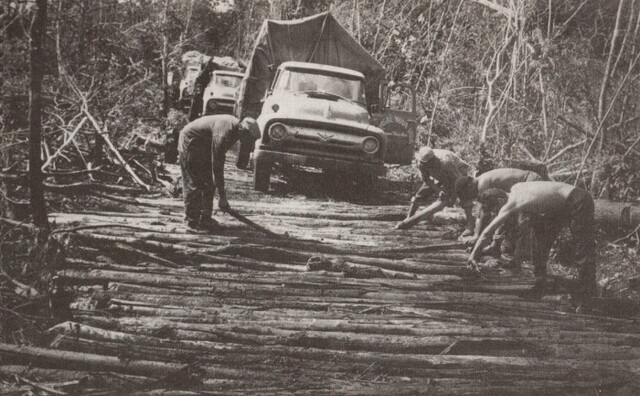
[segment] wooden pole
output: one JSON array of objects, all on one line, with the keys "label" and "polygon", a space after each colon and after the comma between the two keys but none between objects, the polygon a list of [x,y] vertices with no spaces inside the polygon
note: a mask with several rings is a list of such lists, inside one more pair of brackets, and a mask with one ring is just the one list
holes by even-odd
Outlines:
[{"label": "wooden pole", "polygon": [[168,62],[168,40],[169,29],[167,20],[168,16],[169,0],[165,0],[164,8],[163,13],[163,36],[162,59],[162,89],[163,93],[162,112],[162,117],[167,117],[169,108],[169,89],[167,84]]}]

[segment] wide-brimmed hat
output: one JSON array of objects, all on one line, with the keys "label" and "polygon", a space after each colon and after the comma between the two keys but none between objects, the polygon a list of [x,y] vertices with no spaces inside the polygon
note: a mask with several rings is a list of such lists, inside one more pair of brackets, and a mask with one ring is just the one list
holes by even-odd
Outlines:
[{"label": "wide-brimmed hat", "polygon": [[435,154],[433,150],[429,147],[424,147],[420,148],[420,149],[416,155],[416,159],[420,162],[422,163],[426,163],[435,158]]}]

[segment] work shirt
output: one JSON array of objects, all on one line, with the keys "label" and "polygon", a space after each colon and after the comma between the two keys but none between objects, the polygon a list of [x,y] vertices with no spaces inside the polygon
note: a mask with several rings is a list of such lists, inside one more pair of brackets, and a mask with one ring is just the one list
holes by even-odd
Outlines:
[{"label": "work shirt", "polygon": [[[240,139],[242,135],[238,128],[240,123],[238,119],[231,115],[212,115],[200,118],[188,124],[181,132],[179,137],[178,148],[179,152],[183,153],[187,151],[191,145],[195,144],[199,148],[210,146],[211,148],[213,180],[215,187],[223,191],[224,187],[224,177],[223,173],[226,156],[226,152]],[[249,141],[243,141],[241,151],[245,151],[252,146]]]},{"label": "work shirt", "polygon": [[471,175],[471,166],[465,162],[457,155],[449,150],[439,149],[433,149],[437,163],[432,162],[425,165],[421,163],[419,167],[423,180],[427,184],[432,184],[430,177],[441,183],[445,188],[452,191],[455,182],[459,177]]},{"label": "work shirt", "polygon": [[[454,185],[457,178],[470,175],[472,172],[471,166],[465,162],[453,152],[442,149],[433,149],[435,155],[435,159],[425,165],[424,163],[419,163],[418,168],[421,174],[423,180],[423,184],[414,196],[417,201],[425,201],[433,192],[441,191],[440,198],[450,205],[454,204],[455,198]],[[470,206],[473,202],[470,201],[461,203],[462,207]],[[437,187],[431,178],[435,179],[438,183]]]}]

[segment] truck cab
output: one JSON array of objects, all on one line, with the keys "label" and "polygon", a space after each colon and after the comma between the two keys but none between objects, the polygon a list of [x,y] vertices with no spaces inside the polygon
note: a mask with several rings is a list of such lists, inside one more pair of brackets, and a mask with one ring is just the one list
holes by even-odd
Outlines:
[{"label": "truck cab", "polygon": [[180,82],[179,89],[179,101],[178,103],[181,108],[185,109],[190,106],[191,100],[193,94],[195,81],[201,71],[201,65],[197,63],[187,65],[183,78]]},{"label": "truck cab", "polygon": [[365,79],[362,73],[344,68],[314,63],[289,61],[281,64],[276,71],[271,84],[265,95],[261,112],[257,119],[261,132],[261,137],[256,143],[254,155],[254,188],[260,191],[268,190],[272,166],[276,163],[287,165],[298,165],[367,176],[382,176],[387,172],[384,163],[387,139],[383,130],[371,124],[365,92]]},{"label": "truck cab", "polygon": [[202,115],[223,114],[232,114],[235,102],[237,91],[243,77],[243,73],[229,71],[217,70],[212,72],[211,79],[204,91],[203,98],[203,106]]}]

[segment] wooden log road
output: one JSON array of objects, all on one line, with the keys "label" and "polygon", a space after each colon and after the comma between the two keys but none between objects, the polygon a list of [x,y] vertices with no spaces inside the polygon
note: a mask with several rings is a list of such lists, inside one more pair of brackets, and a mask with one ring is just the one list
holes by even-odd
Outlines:
[{"label": "wooden log road", "polygon": [[369,202],[356,203],[324,196],[312,177],[307,195],[285,190],[286,184],[276,179],[269,196],[251,190],[251,173],[228,168],[228,192],[233,209],[283,238],[276,238],[251,228],[228,215],[216,214],[224,229],[221,234],[188,233],[182,221],[182,201],[168,198],[125,198],[138,204],[113,203],[119,211],[52,214],[58,229],[74,229],[57,236],[67,244],[66,260],[57,273],[59,284],[74,291],[67,318],[47,332],[46,347],[0,344],[1,372],[34,373],[43,380],[85,378],[83,392],[149,393],[196,394],[363,394],[637,394],[640,389],[640,323],[636,320],[573,313],[561,281],[540,301],[529,301],[520,295],[533,284],[528,270],[517,273],[485,267],[480,281],[463,277],[467,252],[452,236],[463,213],[450,207],[436,217],[436,225],[421,224],[410,230],[392,230],[393,224],[404,217],[409,189],[387,180]]}]

